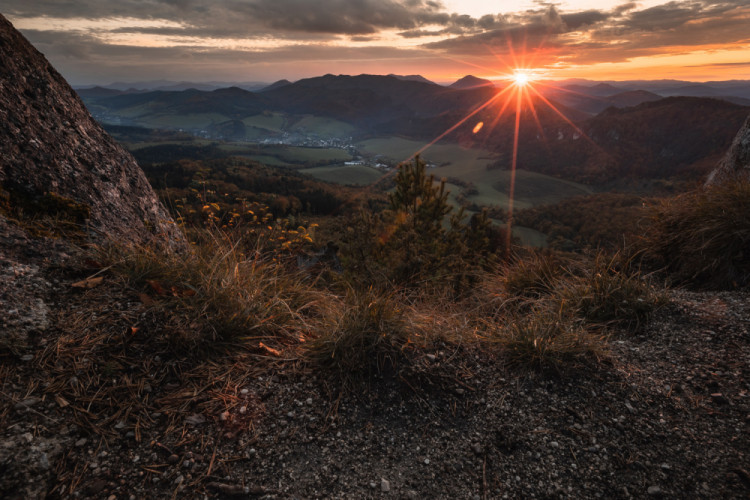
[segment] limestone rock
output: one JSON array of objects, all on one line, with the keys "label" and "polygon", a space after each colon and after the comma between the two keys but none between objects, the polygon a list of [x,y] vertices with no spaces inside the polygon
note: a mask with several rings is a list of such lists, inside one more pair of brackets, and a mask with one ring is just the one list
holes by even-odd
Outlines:
[{"label": "limestone rock", "polygon": [[707,180],[706,184],[711,185],[738,178],[750,179],[750,115],[748,117],[739,131],[726,155],[719,163],[714,171],[712,171]]},{"label": "limestone rock", "polygon": [[33,200],[52,195],[55,199],[71,200],[76,206],[85,208],[87,228],[94,238],[107,237],[127,242],[139,243],[158,238],[182,247],[184,238],[158,199],[133,157],[112,139],[93,119],[76,93],[42,55],[0,14],[0,192]]}]

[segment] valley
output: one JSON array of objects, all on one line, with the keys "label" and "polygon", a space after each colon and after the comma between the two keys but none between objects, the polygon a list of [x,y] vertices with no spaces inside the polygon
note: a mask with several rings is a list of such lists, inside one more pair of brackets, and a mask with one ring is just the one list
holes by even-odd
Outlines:
[{"label": "valley", "polygon": [[[328,75],[293,82],[283,82],[252,92],[240,88],[133,91],[94,88],[78,90],[91,112],[146,165],[189,159],[224,160],[235,157],[282,170],[293,170],[304,177],[362,190],[364,197],[390,190],[396,166],[419,153],[437,182],[445,179],[450,203],[470,216],[486,209],[496,225],[505,225],[509,204],[515,111],[499,98],[505,90],[485,80],[467,77],[446,88],[423,79],[405,80],[392,76],[360,75]],[[724,152],[748,111],[741,86],[684,86],[686,93],[705,97],[679,96],[678,86],[662,87],[649,82],[609,83],[572,82],[554,85],[541,82],[538,96],[530,95],[519,109],[518,150],[514,206],[522,221],[533,221],[532,228],[519,225],[513,231],[523,245],[545,246],[551,233],[567,235],[554,243],[568,247],[586,243],[575,238],[559,218],[563,212],[591,203],[588,198],[602,192],[596,203],[608,207],[607,193],[626,193],[647,197],[662,196],[688,189],[705,176]],[[557,219],[545,222],[540,212]],[[566,201],[565,208],[553,208]]]}]

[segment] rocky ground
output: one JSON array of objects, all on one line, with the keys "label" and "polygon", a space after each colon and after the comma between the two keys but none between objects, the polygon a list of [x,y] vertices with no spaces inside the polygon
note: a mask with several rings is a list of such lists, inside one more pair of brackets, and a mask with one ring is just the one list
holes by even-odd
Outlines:
[{"label": "rocky ground", "polygon": [[163,333],[170,328],[148,303],[107,274],[90,269],[78,250],[57,240],[33,238],[0,220],[0,330],[0,497],[7,498],[480,498],[747,498],[750,494],[750,297],[747,292],[700,293],[672,290],[670,303],[638,334],[614,333],[609,358],[594,368],[561,375],[519,371],[505,366],[500,356],[468,347],[445,345],[433,351],[416,354],[409,368],[342,391],[332,376],[316,373],[296,362],[239,347],[212,352],[189,352],[170,342]]}]

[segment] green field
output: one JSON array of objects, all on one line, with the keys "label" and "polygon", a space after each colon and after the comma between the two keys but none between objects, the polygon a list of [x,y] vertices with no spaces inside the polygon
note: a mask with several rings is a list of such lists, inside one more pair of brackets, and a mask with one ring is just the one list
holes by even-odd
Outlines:
[{"label": "green field", "polygon": [[[493,154],[485,150],[464,148],[454,144],[437,144],[425,149],[421,156],[425,161],[439,166],[427,170],[438,179],[454,177],[473,184],[478,193],[468,196],[468,200],[482,206],[497,205],[505,208],[508,204],[508,189],[510,182],[510,171],[497,169],[487,170],[487,165],[493,162]],[[529,208],[536,205],[555,203],[567,198],[578,195],[591,194],[593,190],[583,185],[528,171],[517,170],[514,208]],[[392,159],[405,160],[424,147],[424,143],[398,138],[380,138],[364,141],[357,145],[368,154],[381,154]],[[448,184],[454,204],[456,195],[461,191],[461,187]]]},{"label": "green field", "polygon": [[283,129],[286,122],[286,116],[280,113],[265,113],[244,118],[242,121],[246,126],[266,130],[273,132],[281,132]]},{"label": "green field", "polygon": [[347,185],[369,185],[380,179],[385,174],[375,168],[359,165],[355,165],[349,166],[343,165],[341,166],[330,166],[305,169],[300,170],[300,172],[306,173],[323,181]]},{"label": "green field", "polygon": [[293,167],[296,166],[286,162],[278,158],[271,156],[264,155],[260,155],[242,154],[241,156],[245,157],[254,161],[270,166]]},{"label": "green field", "polygon": [[315,134],[321,137],[337,138],[349,136],[356,130],[354,126],[331,118],[319,117],[309,115],[302,118],[288,128],[288,130],[298,132],[305,132],[311,134]]}]

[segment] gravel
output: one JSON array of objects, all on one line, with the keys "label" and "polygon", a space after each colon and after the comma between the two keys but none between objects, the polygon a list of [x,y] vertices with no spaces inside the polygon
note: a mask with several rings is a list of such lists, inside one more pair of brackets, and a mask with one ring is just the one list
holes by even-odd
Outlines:
[{"label": "gravel", "polygon": [[[69,269],[46,265],[44,259],[5,254],[4,258],[35,270],[20,288],[45,300],[47,324],[20,348],[3,355],[0,408],[0,497],[5,498],[267,498],[661,498],[748,498],[750,491],[750,293],[670,291],[671,303],[637,334],[613,333],[610,357],[592,369],[559,375],[508,369],[498,354],[465,346],[440,345],[435,351],[416,356],[403,371],[372,379],[344,392],[333,376],[282,363],[260,372],[250,358],[213,359],[209,362],[221,368],[213,379],[199,383],[169,349],[141,355],[136,342],[156,333],[156,325],[130,292],[107,282],[92,290],[72,290],[69,284],[83,278]],[[116,341],[90,355],[71,357],[55,346],[71,334],[70,319],[76,310],[101,303],[108,309],[89,320],[121,334],[138,321],[141,337]],[[116,381],[129,403],[98,401],[96,396]],[[2,282],[1,297],[18,297]],[[111,368],[92,371],[97,364]],[[32,283],[50,283],[38,289]]]}]

